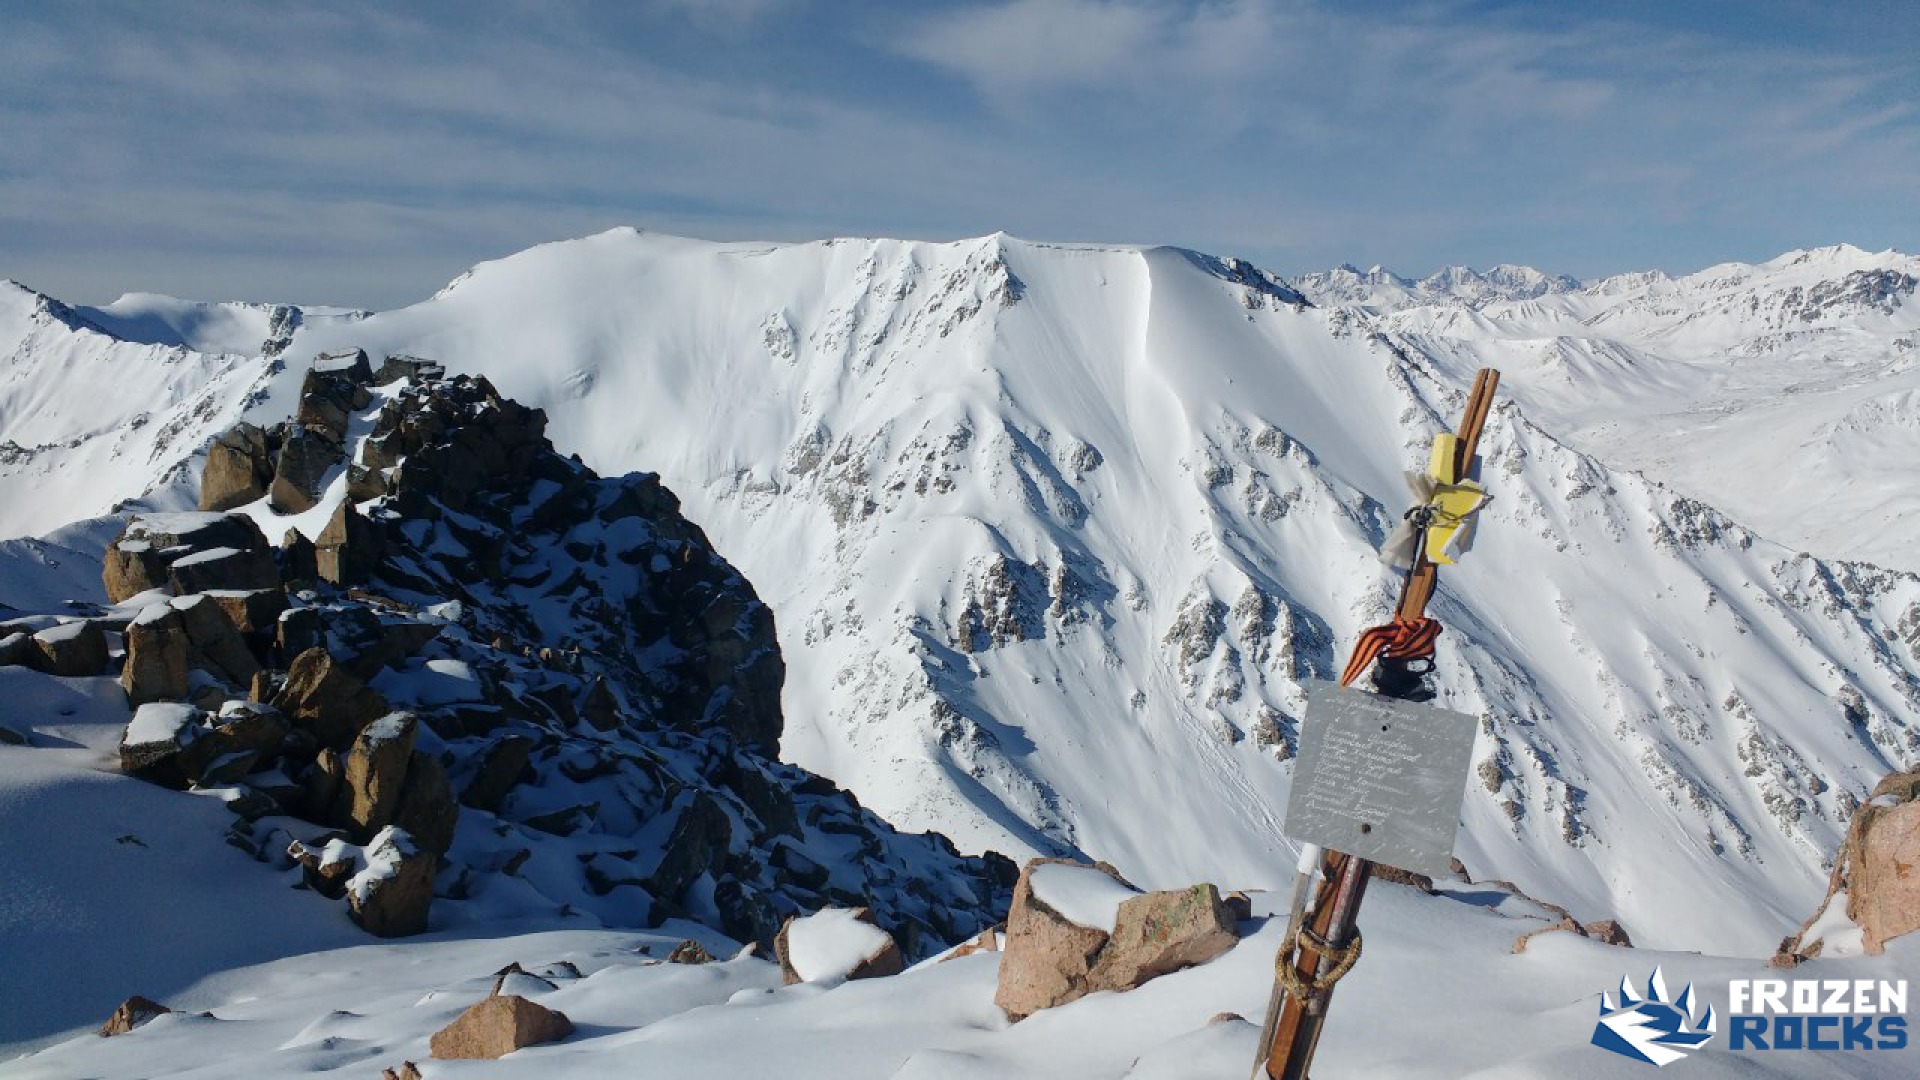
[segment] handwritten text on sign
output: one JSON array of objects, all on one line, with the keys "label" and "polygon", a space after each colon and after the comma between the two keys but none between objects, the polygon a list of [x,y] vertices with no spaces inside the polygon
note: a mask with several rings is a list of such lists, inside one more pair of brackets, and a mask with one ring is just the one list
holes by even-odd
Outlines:
[{"label": "handwritten text on sign", "polygon": [[1383,864],[1432,876],[1447,874],[1478,723],[1473,716],[1318,682],[1308,684],[1308,704],[1287,812],[1286,831],[1289,836]]}]

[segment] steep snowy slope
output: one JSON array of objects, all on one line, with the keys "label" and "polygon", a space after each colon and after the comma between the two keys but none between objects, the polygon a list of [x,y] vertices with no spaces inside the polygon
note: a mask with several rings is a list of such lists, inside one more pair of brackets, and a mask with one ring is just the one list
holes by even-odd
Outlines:
[{"label": "steep snowy slope", "polygon": [[1920,323],[1920,258],[1892,251],[1871,253],[1844,245],[1788,254],[1760,265],[1724,264],[1678,279],[1654,272],[1610,278],[1586,286],[1494,298],[1470,276],[1458,287],[1419,287],[1382,271],[1360,280],[1343,270],[1301,277],[1294,283],[1318,303],[1359,306],[1352,314],[1454,372],[1493,363],[1509,372],[1509,389],[1561,436],[1617,465],[1639,469],[1734,513],[1773,539],[1815,552],[1920,571],[1920,549],[1909,539],[1920,524],[1920,487],[1913,483],[1913,465],[1920,457]]},{"label": "steep snowy slope", "polygon": [[[1293,863],[1278,825],[1303,698],[1298,680],[1331,674],[1356,632],[1386,614],[1390,591],[1372,552],[1405,503],[1398,476],[1457,412],[1473,356],[1408,348],[1347,310],[1318,310],[1252,267],[1177,250],[1040,246],[1000,236],[946,245],[851,240],[792,246],[700,243],[621,230],[483,265],[425,304],[359,319],[308,319],[294,333],[279,375],[264,358],[232,369],[264,413],[285,412],[304,358],[345,345],[431,357],[549,411],[555,440],[601,470],[656,469],[774,609],[789,670],[783,756],[834,777],[898,825],[943,828],[968,848],[1074,848],[1112,861],[1147,886],[1206,879],[1278,886]],[[1618,916],[1642,943],[1756,953],[1769,950],[1820,896],[1825,859],[1859,794],[1920,747],[1920,583],[1912,576],[1794,556],[1696,502],[1571,450],[1528,418],[1540,378],[1517,369],[1525,404],[1497,408],[1483,448],[1495,500],[1478,549],[1442,586],[1442,700],[1486,717],[1459,852],[1476,876],[1507,877],[1588,917]],[[168,446],[179,456],[219,426],[192,420]],[[43,385],[42,352],[8,366]]]}]

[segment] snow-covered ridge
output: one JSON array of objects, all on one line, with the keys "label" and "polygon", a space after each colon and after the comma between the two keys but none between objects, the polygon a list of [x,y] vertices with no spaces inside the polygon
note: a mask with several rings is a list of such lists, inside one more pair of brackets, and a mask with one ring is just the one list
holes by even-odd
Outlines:
[{"label": "snow-covered ridge", "polygon": [[[308,320],[292,336],[284,372],[262,357],[237,363],[234,410],[283,414],[305,358],[348,345],[431,357],[549,411],[556,441],[600,470],[655,469],[775,610],[789,674],[784,757],[832,776],[899,825],[945,829],[967,849],[1082,850],[1148,887],[1204,880],[1280,885],[1294,862],[1278,829],[1307,677],[1326,677],[1359,629],[1384,617],[1391,595],[1372,553],[1406,501],[1398,475],[1455,416],[1474,365],[1496,360],[1510,379],[1483,446],[1493,502],[1477,550],[1445,578],[1442,699],[1486,717],[1460,852],[1475,875],[1508,878],[1589,918],[1617,916],[1649,944],[1766,952],[1814,903],[1852,800],[1916,752],[1920,664],[1907,640],[1920,625],[1920,581],[1907,574],[1795,555],[1689,496],[1575,448],[1559,421],[1581,393],[1625,402],[1696,386],[1698,367],[1636,343],[1604,348],[1558,332],[1551,366],[1499,334],[1524,314],[1571,327],[1585,291],[1449,310],[1458,332],[1438,332],[1439,309],[1409,309],[1404,324],[1343,308],[1310,308],[1273,277],[1177,249],[1036,245],[1001,235],[945,245],[854,239],[801,245],[715,244],[622,231],[539,248],[480,266],[433,301],[351,322]],[[218,429],[176,406],[179,434],[127,472],[151,484]],[[92,474],[51,465],[43,473],[0,472],[0,484],[37,500],[57,482],[87,491]],[[40,347],[10,356],[7,378],[51,382]],[[171,383],[184,398],[214,377]]]}]

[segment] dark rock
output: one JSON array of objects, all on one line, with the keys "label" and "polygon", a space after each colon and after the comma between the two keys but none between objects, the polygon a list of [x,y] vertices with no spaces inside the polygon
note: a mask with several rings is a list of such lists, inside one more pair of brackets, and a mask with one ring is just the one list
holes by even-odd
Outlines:
[{"label": "dark rock", "polygon": [[137,707],[149,702],[185,699],[188,691],[188,665],[190,645],[182,616],[168,604],[154,604],[142,611],[127,627],[124,638],[126,658],[120,681],[132,705]]},{"label": "dark rock", "polygon": [[491,742],[481,754],[480,766],[461,794],[461,802],[474,808],[497,813],[508,792],[519,780],[526,768],[534,745],[532,739],[519,735],[507,735]]},{"label": "dark rock", "polygon": [[389,714],[366,725],[355,738],[344,759],[344,785],[339,802],[341,823],[349,828],[356,839],[365,841],[395,822],[417,731],[416,719],[410,713],[399,712]]},{"label": "dark rock", "polygon": [[238,687],[248,686],[260,666],[226,612],[226,608],[216,600],[204,595],[192,595],[175,601],[173,607],[180,615],[189,644],[188,663],[190,669],[205,671]]},{"label": "dark rock", "polygon": [[201,734],[205,714],[192,706],[177,702],[149,702],[138,707],[123,733],[119,748],[120,767],[123,772],[164,786],[184,788],[188,780],[185,754]]},{"label": "dark rock", "polygon": [[215,727],[199,735],[183,760],[190,778],[199,783],[231,783],[247,775],[264,758],[278,751],[288,732],[285,720],[271,707],[254,704],[230,704],[215,720]]},{"label": "dark rock", "polygon": [[27,663],[37,670],[60,677],[81,677],[101,674],[106,668],[109,657],[108,641],[99,625],[90,621],[76,620],[42,630],[32,636],[33,649]]},{"label": "dark rock", "polygon": [[169,565],[167,582],[172,592],[181,596],[213,590],[248,591],[279,588],[281,581],[279,571],[271,552],[266,550],[262,541],[262,547],[244,550],[226,547],[207,548],[176,559]]},{"label": "dark rock", "polygon": [[334,660],[323,648],[310,648],[295,657],[289,667],[286,679],[271,703],[296,725],[309,731],[325,746],[345,749],[368,724],[390,711],[383,697]]},{"label": "dark rock", "polygon": [[0,666],[30,666],[38,656],[39,652],[30,635],[24,632],[10,632],[0,631]]},{"label": "dark rock", "polygon": [[647,881],[649,891],[661,899],[676,899],[696,878],[712,869],[727,850],[731,835],[731,824],[725,812],[716,800],[705,792],[696,792],[686,805],[670,836],[659,866]]},{"label": "dark rock", "polygon": [[283,538],[277,559],[283,579],[288,583],[318,582],[319,578],[316,548],[312,542],[296,529],[288,529]]},{"label": "dark rock", "polygon": [[430,754],[416,749],[409,758],[395,823],[407,830],[425,850],[444,855],[452,845],[458,821],[459,808],[440,762]]},{"label": "dark rock", "polygon": [[311,510],[321,496],[328,473],[344,461],[344,446],[328,429],[297,425],[290,432],[278,455],[274,477],[268,489],[269,504],[277,513],[296,514]]},{"label": "dark rock", "polygon": [[349,464],[346,490],[348,502],[361,503],[380,498],[387,494],[387,486],[385,478],[382,473],[357,464]]},{"label": "dark rock", "polygon": [[667,957],[667,963],[687,965],[702,965],[714,962],[716,958],[699,942],[689,939],[681,942]]},{"label": "dark rock", "polygon": [[285,592],[277,586],[257,590],[241,591],[224,590],[207,593],[206,596],[220,607],[236,631],[247,636],[270,635],[275,632],[280,615],[288,609],[288,602]]},{"label": "dark rock", "polygon": [[363,515],[348,501],[343,501],[315,541],[318,574],[321,579],[341,585],[358,585],[372,581],[384,553],[384,539],[378,527]]}]

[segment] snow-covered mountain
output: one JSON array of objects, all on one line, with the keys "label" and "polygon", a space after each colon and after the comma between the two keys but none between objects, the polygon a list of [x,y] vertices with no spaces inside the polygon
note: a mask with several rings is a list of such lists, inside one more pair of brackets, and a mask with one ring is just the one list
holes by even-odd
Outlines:
[{"label": "snow-covered mountain", "polygon": [[[1343,307],[1397,344],[1454,372],[1490,363],[1507,371],[1511,392],[1559,437],[1617,466],[1639,470],[1734,514],[1772,539],[1812,552],[1920,571],[1920,549],[1909,540],[1920,521],[1920,487],[1912,483],[1913,462],[1920,459],[1920,256],[1837,246],[1788,254],[1759,265],[1725,264],[1679,278],[1652,272],[1494,294],[1479,285],[1448,287],[1441,274],[1414,285],[1381,270],[1361,278],[1347,268],[1292,281],[1317,304]],[[1534,271],[1516,281],[1545,280]]]},{"label": "snow-covered mountain", "polygon": [[1362,307],[1373,313],[1386,313],[1424,305],[1457,305],[1476,309],[1498,301],[1518,301],[1578,290],[1582,283],[1568,276],[1551,274],[1531,267],[1501,263],[1484,272],[1467,266],[1452,266],[1416,280],[1405,278],[1377,265],[1366,271],[1344,264],[1332,270],[1311,272],[1288,279],[1287,283],[1322,306],[1344,305]]},{"label": "snow-covered mountain", "polygon": [[[1874,341],[1915,318],[1899,280],[1819,253],[1766,270],[1782,287],[1751,305],[1735,285],[1647,277],[1482,304],[1412,307],[1387,315],[1310,304],[1292,287],[1247,265],[1175,249],[1037,245],[998,235],[949,245],[851,239],[803,245],[713,244],[620,230],[483,264],[425,303],[389,313],[301,312],[280,335],[253,309],[140,300],[138,318],[91,317],[20,288],[6,289],[0,325],[0,528],[33,534],[139,494],[160,507],[185,501],[195,453],[235,419],[286,414],[310,357],[347,346],[430,357],[548,411],[553,440],[602,471],[656,470],[774,610],[787,668],[785,758],[833,777],[898,826],[943,829],[968,850],[1075,850],[1114,862],[1141,884],[1281,885],[1294,862],[1279,825],[1303,700],[1300,680],[1331,675],[1357,631],[1388,613],[1389,582],[1372,554],[1406,502],[1399,475],[1455,417],[1475,363],[1505,367],[1514,396],[1495,409],[1482,450],[1493,501],[1476,551],[1442,581],[1442,702],[1485,717],[1459,850],[1474,876],[1508,878],[1586,918],[1620,917],[1643,944],[1761,954],[1822,895],[1824,867],[1854,803],[1884,773],[1920,752],[1920,578],[1797,554],[1697,500],[1574,447],[1596,444],[1577,403],[1700,400],[1704,363],[1584,345],[1550,363],[1526,326],[1636,325],[1661,342],[1696,342],[1772,320],[1768,371],[1786,371],[1802,330]],[[1870,446],[1903,421],[1893,406],[1862,421]]]}]

